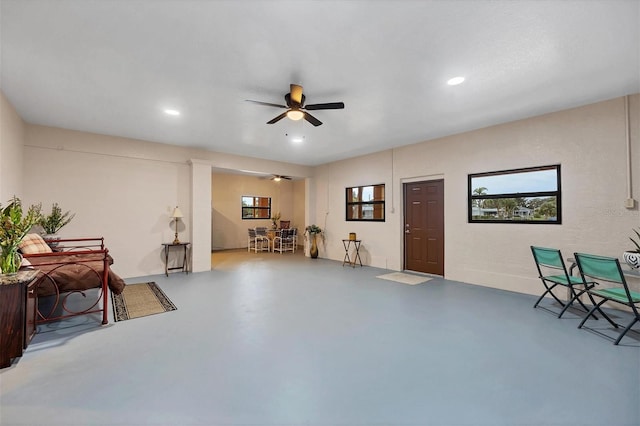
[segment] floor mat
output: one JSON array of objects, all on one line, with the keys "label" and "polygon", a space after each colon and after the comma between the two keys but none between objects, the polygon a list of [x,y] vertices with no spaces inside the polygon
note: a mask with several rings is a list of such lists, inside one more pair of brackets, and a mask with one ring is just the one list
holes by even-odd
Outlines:
[{"label": "floor mat", "polygon": [[377,276],[378,278],[396,282],[404,284],[412,285],[421,284],[432,279],[424,276],[410,274],[399,272],[395,272]]},{"label": "floor mat", "polygon": [[175,310],[178,309],[154,282],[147,283],[131,284],[126,285],[122,293],[118,295],[112,294],[112,301],[114,312],[114,318],[116,322]]}]

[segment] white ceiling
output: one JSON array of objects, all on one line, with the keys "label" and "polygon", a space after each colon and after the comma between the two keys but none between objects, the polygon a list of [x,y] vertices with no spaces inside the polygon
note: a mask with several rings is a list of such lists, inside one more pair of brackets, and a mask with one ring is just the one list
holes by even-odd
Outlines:
[{"label": "white ceiling", "polygon": [[[315,165],[625,95],[640,92],[640,2],[635,0],[569,1],[404,1],[400,0],[352,1],[56,0],[1,0],[1,89],[26,122],[186,146],[306,165]],[[316,128],[306,122],[285,119],[271,126],[265,123],[284,110],[250,103],[246,99],[282,104],[292,82],[303,86],[307,104],[344,101],[345,110],[312,111],[324,124]],[[459,74],[467,79],[461,86],[448,86],[445,81]],[[167,106],[181,111],[180,117],[170,117],[162,112]],[[302,144],[290,141],[303,135]]]}]

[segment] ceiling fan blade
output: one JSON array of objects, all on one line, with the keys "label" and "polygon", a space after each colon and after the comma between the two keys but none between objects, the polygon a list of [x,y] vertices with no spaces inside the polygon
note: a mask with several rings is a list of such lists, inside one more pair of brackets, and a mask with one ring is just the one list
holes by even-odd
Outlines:
[{"label": "ceiling fan blade", "polygon": [[338,109],[344,109],[344,103],[342,102],[335,102],[331,103],[326,103],[307,105],[304,108],[307,110],[317,110]]},{"label": "ceiling fan blade", "polygon": [[283,105],[271,103],[259,101],[251,100],[245,100],[245,101],[254,103],[266,106],[269,106],[282,108],[286,108],[288,107]]},{"label": "ceiling fan blade", "polygon": [[306,112],[304,112],[304,119],[316,127],[322,124],[322,122],[317,119],[310,114]]},{"label": "ceiling fan blade", "polygon": [[281,120],[286,117],[287,112],[284,112],[266,123],[269,124],[273,124]]},{"label": "ceiling fan blade", "polygon": [[302,105],[303,101],[303,90],[302,86],[294,84],[290,84],[290,92],[291,100],[299,105]]}]

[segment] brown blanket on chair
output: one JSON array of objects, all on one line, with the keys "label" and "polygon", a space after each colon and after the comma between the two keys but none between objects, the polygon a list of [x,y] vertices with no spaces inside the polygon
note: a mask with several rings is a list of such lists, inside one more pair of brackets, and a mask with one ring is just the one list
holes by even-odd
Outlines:
[{"label": "brown blanket on chair", "polygon": [[[104,264],[104,253],[86,253],[78,254],[54,252],[45,256],[26,256],[32,266],[42,272],[39,276],[38,291],[38,296],[48,296],[56,294],[56,285],[59,293],[102,287],[102,280]],[[108,267],[108,284],[113,293],[120,294],[125,286],[125,282]],[[113,263],[113,259],[108,255],[109,264]]]}]

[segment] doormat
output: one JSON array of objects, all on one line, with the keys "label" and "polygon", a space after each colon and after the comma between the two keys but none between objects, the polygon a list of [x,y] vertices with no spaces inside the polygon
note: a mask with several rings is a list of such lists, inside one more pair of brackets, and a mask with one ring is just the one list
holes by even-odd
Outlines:
[{"label": "doormat", "polygon": [[410,285],[415,285],[423,283],[432,279],[427,277],[416,275],[408,274],[400,272],[393,272],[395,273],[390,273],[382,275],[375,277],[382,279]]},{"label": "doormat", "polygon": [[177,308],[157,285],[154,281],[149,283],[127,284],[122,293],[118,295],[112,294],[112,302],[114,314],[114,318],[116,322],[176,310]]}]

